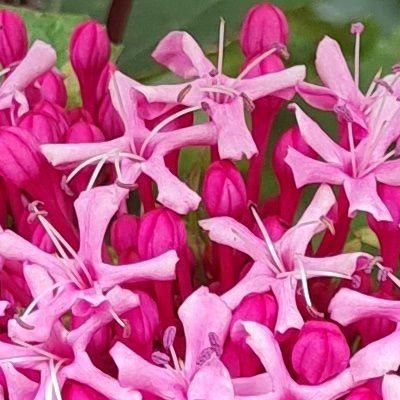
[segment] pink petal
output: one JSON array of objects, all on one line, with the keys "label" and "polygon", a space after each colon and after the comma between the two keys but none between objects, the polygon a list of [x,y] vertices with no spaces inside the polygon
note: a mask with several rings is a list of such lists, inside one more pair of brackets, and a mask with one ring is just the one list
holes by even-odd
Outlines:
[{"label": "pink petal", "polygon": [[200,399],[205,400],[234,400],[234,391],[232,381],[228,371],[226,368],[218,358],[214,357],[204,365],[200,369],[194,376],[189,386],[187,397],[188,400],[196,400]]},{"label": "pink petal", "polygon": [[271,374],[267,373],[264,373],[250,377],[241,378],[237,378],[233,379],[233,383],[234,387],[235,395],[240,396],[252,396],[261,395],[265,393],[271,392],[273,389],[273,383],[272,379]]},{"label": "pink petal", "polygon": [[200,287],[188,297],[178,310],[178,315],[183,325],[186,341],[185,371],[187,379],[191,379],[196,370],[196,366],[200,353],[206,348],[210,347],[209,334],[212,332],[216,334],[222,346],[225,341],[231,318],[231,312],[225,303],[216,295],[209,292],[208,288],[204,287]]},{"label": "pink petal", "polygon": [[358,381],[370,379],[382,376],[388,372],[393,371],[397,371],[400,365],[400,347],[398,344],[400,337],[400,332],[398,328],[396,331],[385,337],[377,341],[371,343],[356,353],[350,361],[350,367],[354,380]]},{"label": "pink petal", "polygon": [[396,186],[400,186],[400,159],[388,161],[382,164],[376,168],[374,172],[376,176],[377,181],[384,183],[388,185]]},{"label": "pink petal", "polygon": [[128,141],[124,136],[110,141],[93,143],[82,143],[78,144],[74,143],[70,144],[46,144],[40,146],[41,151],[50,163],[55,166],[61,166],[64,168],[69,168],[92,157],[120,151],[130,151]]},{"label": "pink petal", "polygon": [[122,189],[115,185],[106,186],[93,188],[92,190],[82,192],[74,204],[78,221],[80,236],[80,247],[78,253],[82,260],[89,261],[93,264],[101,262],[102,258],[103,241],[108,226],[113,216],[117,211],[121,203],[126,196],[126,190]]},{"label": "pink petal", "polygon": [[118,368],[118,379],[123,386],[145,391],[160,397],[181,400],[185,400],[185,381],[182,375],[174,371],[164,368],[156,366],[143,359],[122,343],[118,342],[109,350],[111,355]]},{"label": "pink petal", "polygon": [[256,261],[245,276],[231,289],[223,294],[221,298],[228,306],[233,311],[247,295],[260,293],[264,293],[270,290],[271,286],[276,280],[276,278],[271,276],[270,272],[264,263]]},{"label": "pink petal", "polygon": [[179,31],[173,31],[168,34],[161,40],[152,54],[152,57],[159,63],[165,66],[175,74],[185,79],[189,78],[205,76],[215,69],[212,63],[207,58],[196,41],[187,32]]},{"label": "pink petal", "polygon": [[382,390],[383,400],[396,400],[398,399],[400,384],[400,377],[396,375],[392,374],[388,374],[384,376],[382,386]]},{"label": "pink petal", "polygon": [[291,167],[297,188],[301,187],[307,184],[314,183],[324,183],[337,185],[341,185],[345,178],[345,174],[336,166],[313,159],[304,155],[293,148],[289,147],[287,155],[285,158],[285,162]]},{"label": "pink petal", "polygon": [[208,236],[213,241],[225,245],[249,255],[251,257],[256,261],[259,261],[264,264],[270,260],[266,250],[264,241],[256,236],[244,225],[230,217],[215,217],[199,221],[201,228],[208,232]]},{"label": "pink petal", "polygon": [[303,319],[297,307],[296,300],[297,281],[290,277],[278,280],[272,285],[272,290],[278,303],[278,311],[277,320],[275,328],[276,332],[284,333],[287,329],[294,328],[300,329],[303,325]]},{"label": "pink petal", "polygon": [[[236,80],[233,85],[234,89],[247,95],[250,99],[254,100],[273,94],[287,88],[294,88],[298,82],[303,80],[305,77],[305,66],[295,66],[293,67],[287,68],[281,71],[267,74],[256,78],[244,79]],[[290,99],[292,96],[285,99]]]},{"label": "pink petal", "polygon": [[354,179],[349,177],[344,180],[344,187],[349,203],[349,209],[348,213],[349,217],[353,216],[356,211],[363,211],[371,213],[377,221],[393,221],[390,213],[386,206],[377,194],[377,184],[375,178],[372,174],[370,174],[361,178],[356,178]]},{"label": "pink petal", "polygon": [[244,106],[243,99],[238,97],[228,103],[219,104],[211,101],[207,103],[209,107],[209,113],[218,131],[218,150],[219,154],[222,159],[228,158],[236,160],[240,160],[244,156],[249,159],[258,152],[250,132],[247,127],[244,115]]},{"label": "pink petal", "polygon": [[334,108],[338,101],[337,96],[329,89],[325,87],[312,84],[304,82],[299,82],[296,87],[296,89],[299,94],[307,103],[313,107],[326,111],[333,111]]},{"label": "pink petal", "polygon": [[51,46],[39,40],[36,40],[24,58],[7,78],[1,86],[0,91],[0,109],[10,108],[15,91],[22,91],[39,77],[53,67],[56,61],[56,52]]},{"label": "pink petal", "polygon": [[159,132],[155,137],[153,146],[149,145],[152,149],[153,154],[163,156],[174,150],[180,149],[184,147],[199,146],[213,145],[217,143],[218,134],[215,125],[212,123],[205,123],[174,131],[164,132]]},{"label": "pink petal", "polygon": [[180,214],[186,214],[197,209],[201,199],[196,192],[193,191],[169,171],[161,157],[154,156],[141,164],[142,171],[156,182],[158,189],[157,201],[174,211]]},{"label": "pink petal", "polygon": [[348,325],[359,320],[375,317],[386,318],[395,322],[400,322],[400,305],[398,301],[378,298],[377,297],[369,296],[347,288],[342,288],[332,299],[329,306],[329,311],[331,314],[331,318],[343,325]]},{"label": "pink petal", "polygon": [[174,250],[169,251],[152,259],[132,264],[120,265],[110,265],[103,263],[98,263],[95,267],[97,281],[104,290],[114,287],[116,285],[128,282],[134,282],[152,280],[162,281],[175,279],[175,268],[179,258]]},{"label": "pink petal", "polygon": [[9,400],[34,399],[35,395],[38,390],[38,384],[34,382],[29,379],[24,375],[15,369],[11,363],[5,363],[0,365],[3,372],[7,386]]},{"label": "pink petal", "polygon": [[317,50],[316,61],[315,63],[318,74],[324,84],[339,96],[345,99],[351,99],[357,91],[353,78],[349,70],[345,59],[338,43],[334,40],[327,36],[319,43]]},{"label": "pink petal", "polygon": [[291,104],[290,107],[294,109],[300,132],[302,137],[308,145],[326,161],[337,166],[342,166],[347,164],[350,156],[348,151],[347,151],[337,144],[321,129],[317,123],[313,121],[310,117],[301,110],[299,106]]},{"label": "pink petal", "polygon": [[284,264],[288,269],[293,268],[293,258],[298,254],[302,255],[305,254],[307,247],[313,236],[327,228],[320,220],[321,216],[326,216],[335,204],[336,200],[332,190],[328,185],[321,185],[318,189],[309,205],[295,226],[288,230],[275,245],[278,253]]},{"label": "pink petal", "polygon": [[[33,298],[43,294],[47,290],[55,283],[48,273],[45,268],[41,267],[40,265],[31,264],[24,267],[23,273],[26,281],[31,293]],[[53,293],[49,293],[42,298],[38,304],[41,306],[49,303],[53,298]]]}]

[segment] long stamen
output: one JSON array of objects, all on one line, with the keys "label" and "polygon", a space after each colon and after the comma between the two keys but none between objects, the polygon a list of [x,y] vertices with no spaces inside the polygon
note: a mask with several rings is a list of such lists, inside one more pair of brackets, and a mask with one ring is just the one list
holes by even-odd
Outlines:
[{"label": "long stamen", "polygon": [[380,79],[382,72],[382,68],[380,68],[375,75],[366,93],[366,97],[367,97],[371,96],[373,92],[377,85],[376,80]]},{"label": "long stamen", "polygon": [[81,163],[68,175],[66,179],[66,183],[68,183],[85,167],[102,159],[106,156],[111,156],[112,153],[103,153],[105,154],[98,155],[90,158]]},{"label": "long stamen", "polygon": [[220,18],[219,35],[218,58],[217,65],[217,70],[219,75],[222,74],[223,64],[224,43],[225,25],[225,21],[222,17]]},{"label": "long stamen", "polygon": [[[51,386],[53,389],[57,400],[62,400],[61,390],[60,389],[57,378],[57,370],[54,364],[54,360],[52,358],[49,363],[50,365]],[[58,367],[61,366],[60,362],[59,364],[58,362]]]},{"label": "long stamen", "polygon": [[351,122],[347,122],[349,147],[351,155],[351,161],[353,177],[357,177],[357,168],[356,159],[355,148],[353,132],[352,128],[352,124]]},{"label": "long stamen", "polygon": [[[324,277],[337,278],[350,280],[353,278],[350,276],[342,273],[329,271],[317,270],[311,270],[307,271],[307,278],[320,277]],[[286,271],[282,273],[280,273],[275,277],[280,278],[285,278],[289,276],[291,276],[297,279],[301,279],[301,273],[297,271]]]},{"label": "long stamen", "polygon": [[86,190],[88,190],[92,189],[98,176],[99,175],[102,168],[106,162],[108,158],[108,156],[104,156],[99,162],[96,166],[92,174],[87,186]]},{"label": "long stamen", "polygon": [[46,357],[46,359],[51,359],[55,360],[60,361],[62,358],[54,354],[30,344],[24,341],[14,338],[13,337],[13,342],[21,346],[29,349],[37,353],[42,356]]},{"label": "long stamen", "polygon": [[186,114],[194,112],[202,109],[202,107],[200,106],[196,106],[188,108],[187,108],[176,113],[170,116],[158,124],[149,134],[143,142],[140,152],[140,156],[143,157],[145,149],[156,134],[162,129],[170,123],[180,117]]},{"label": "long stamen", "polygon": [[258,213],[254,205],[250,205],[249,207],[255,221],[257,225],[260,230],[266,244],[269,252],[274,262],[276,267],[282,272],[286,271],[275,249],[271,239]]},{"label": "long stamen", "polygon": [[124,329],[126,329],[126,325],[125,323],[111,307],[109,311],[113,318],[118,324],[119,325]]},{"label": "long stamen", "polygon": [[16,356],[14,357],[0,359],[0,365],[6,363],[11,363],[11,364],[15,363],[19,363],[27,361],[47,361],[48,359],[47,357],[37,356]]},{"label": "long stamen", "polygon": [[355,35],[355,43],[354,64],[354,78],[357,89],[359,86],[359,74],[360,52],[360,36],[364,29],[364,25],[362,23],[358,22],[351,25],[351,34]]},{"label": "long stamen", "polygon": [[372,164],[362,172],[362,176],[364,176],[366,175],[380,165],[389,159],[394,155],[395,155],[396,150],[393,150],[388,153],[380,160]]}]

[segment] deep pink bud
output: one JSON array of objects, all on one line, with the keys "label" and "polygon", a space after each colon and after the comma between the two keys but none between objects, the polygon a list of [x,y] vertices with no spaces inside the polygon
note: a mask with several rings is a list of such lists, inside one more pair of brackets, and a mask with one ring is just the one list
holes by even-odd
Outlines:
[{"label": "deep pink bud", "polygon": [[101,142],[105,140],[104,136],[101,130],[97,126],[84,122],[77,122],[70,127],[66,135],[66,143],[82,143]]},{"label": "deep pink bud", "polygon": [[345,399],[346,400],[382,400],[382,397],[377,394],[377,393],[366,387],[359,387],[352,391]]},{"label": "deep pink bud", "polygon": [[99,77],[99,79],[97,83],[96,94],[96,99],[99,103],[102,100],[105,95],[109,93],[109,86],[111,75],[118,69],[115,65],[111,63],[107,63],[107,64],[102,71]]},{"label": "deep pink bud", "polygon": [[67,94],[66,89],[64,84],[64,80],[63,76],[59,73],[55,71],[49,71],[44,74],[37,80],[40,85],[41,93],[43,98],[60,106],[61,107],[65,107],[67,100]]},{"label": "deep pink bud", "polygon": [[104,28],[98,23],[94,21],[88,21],[80,24],[75,28],[71,36],[69,49],[70,55],[70,60],[73,67],[79,78],[83,74],[91,73],[95,72],[99,75],[108,62],[110,54],[110,43]]},{"label": "deep pink bud", "polygon": [[[279,240],[286,231],[288,227],[284,225],[278,216],[269,216],[263,219],[263,223],[272,241],[275,242]],[[262,233],[257,225],[255,225],[253,229],[253,231],[256,235],[262,239],[263,239]]]},{"label": "deep pink bud", "polygon": [[179,253],[183,248],[186,243],[186,232],[185,227],[181,219],[177,214],[170,210],[165,208],[158,208],[147,213],[141,218],[138,233],[138,253],[141,259],[149,259],[160,255],[169,250],[174,249]]},{"label": "deep pink bud", "polygon": [[128,330],[129,335],[120,326],[116,324],[116,332],[118,340],[125,344],[138,354],[149,360],[153,351],[153,342],[156,332],[159,327],[159,320],[157,306],[150,296],[143,292],[137,292],[140,300],[140,307],[136,307],[121,316],[125,323],[129,326]]},{"label": "deep pink bud", "polygon": [[137,247],[137,235],[139,227],[139,221],[137,217],[133,215],[129,214],[119,216],[112,225],[110,235],[111,245],[114,249],[119,256],[124,252],[132,250],[136,251]]},{"label": "deep pink bud", "polygon": [[23,21],[19,15],[11,11],[3,10],[0,13],[0,62],[4,68],[9,66],[9,65],[21,60],[25,55],[27,51],[27,35],[25,26]]},{"label": "deep pink bud", "polygon": [[282,11],[277,7],[268,3],[264,3],[253,6],[247,13],[242,24],[240,34],[240,45],[243,53],[248,59],[269,50],[275,44],[281,44],[286,45],[288,40],[288,26],[286,18]]},{"label": "deep pink bud", "polygon": [[333,323],[322,321],[307,321],[303,326],[301,330],[292,352],[292,363],[294,370],[298,373],[301,380],[314,385],[321,383],[343,371],[348,365],[350,357],[350,350],[344,336],[338,327]]},{"label": "deep pink bud", "polygon": [[52,143],[56,143],[60,141],[62,137],[61,133],[56,120],[48,114],[44,112],[38,111],[27,111],[18,122],[18,126],[26,130],[31,133],[40,144]]},{"label": "deep pink bud", "polygon": [[84,400],[107,400],[107,398],[93,389],[88,386],[72,380],[67,380],[63,386],[62,391],[62,398],[65,400],[77,400],[75,399]]},{"label": "deep pink bud", "polygon": [[227,160],[213,162],[208,168],[205,174],[202,189],[202,195],[204,206],[209,217],[225,216],[230,216],[239,220],[246,208],[246,191],[245,184],[241,175],[232,162]]},{"label": "deep pink bud", "polygon": [[34,108],[35,111],[40,111],[46,113],[56,120],[62,136],[63,138],[69,127],[69,121],[68,116],[66,112],[63,108],[56,104],[46,100],[42,100],[40,103],[36,104]]},{"label": "deep pink bud", "polygon": [[111,140],[121,136],[124,132],[124,126],[121,118],[115,109],[111,101],[111,98],[109,94],[105,95],[100,104],[98,111],[97,120],[98,124],[104,133],[107,140]]},{"label": "deep pink bud", "polygon": [[77,122],[86,122],[92,124],[94,123],[93,117],[91,115],[88,111],[81,107],[77,107],[70,109],[67,114],[69,120],[71,124],[73,124]]}]

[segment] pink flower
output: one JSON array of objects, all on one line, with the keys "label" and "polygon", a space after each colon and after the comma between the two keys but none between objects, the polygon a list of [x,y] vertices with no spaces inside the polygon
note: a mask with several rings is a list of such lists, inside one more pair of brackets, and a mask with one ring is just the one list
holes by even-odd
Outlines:
[{"label": "pink flower", "polygon": [[312,237],[331,225],[326,216],[335,204],[335,199],[332,191],[327,185],[321,185],[314,198],[296,225],[287,231],[280,239],[273,243],[261,220],[257,221],[264,237],[265,243],[251,232],[243,225],[229,217],[218,217],[200,221],[200,226],[208,232],[211,240],[231,247],[248,255],[255,261],[253,266],[244,278],[233,288],[222,296],[231,309],[235,308],[245,296],[251,293],[262,293],[272,289],[278,303],[278,317],[276,328],[277,332],[285,332],[289,327],[301,328],[303,321],[297,307],[295,298],[297,287],[297,281],[301,281],[307,306],[314,313],[307,286],[307,280],[313,277],[334,277],[350,279],[356,268],[357,260],[361,257],[372,258],[364,253],[356,253],[344,254],[331,257],[319,258],[305,256],[306,249]]}]

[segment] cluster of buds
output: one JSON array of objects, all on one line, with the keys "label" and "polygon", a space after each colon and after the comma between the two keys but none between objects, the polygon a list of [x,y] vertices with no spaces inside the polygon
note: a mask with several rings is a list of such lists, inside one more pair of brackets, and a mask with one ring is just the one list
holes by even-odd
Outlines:
[{"label": "cluster of buds", "polygon": [[[110,43],[104,28],[93,20],[77,25],[70,39],[69,58],[80,86],[81,106],[69,110],[63,75],[56,69],[56,53],[50,45],[38,40],[28,49],[26,29],[20,17],[11,11],[0,11],[0,62],[3,66],[0,99],[0,399],[223,400],[394,400],[399,398],[400,280],[395,274],[400,254],[400,162],[399,156],[400,131],[400,68],[396,65],[388,76],[376,76],[365,95],[359,88],[362,23],[352,24],[351,33],[355,38],[354,79],[337,42],[326,36],[317,47],[316,68],[324,87],[305,82],[305,66],[287,67],[288,24],[282,10],[265,2],[249,9],[240,31],[240,44],[245,60],[236,78],[223,74],[224,20],[220,23],[217,66],[212,64],[193,37],[182,31],[169,32],[155,48],[152,57],[184,81],[178,84],[147,86],[123,74],[110,61]],[[379,239],[379,255],[363,251],[344,252],[352,218],[366,212],[369,229]],[[337,144],[296,104],[287,104],[297,92],[312,107],[336,114],[339,132]],[[186,182],[180,150],[199,145],[209,152],[209,162],[200,175],[195,167]],[[262,174],[268,145],[272,145],[272,167],[279,185],[278,195],[262,199]],[[277,113],[283,106],[294,112],[297,122],[272,144],[268,138]],[[312,200],[303,208],[303,188],[317,183]],[[244,173],[237,162],[244,157],[248,166]]]}]

